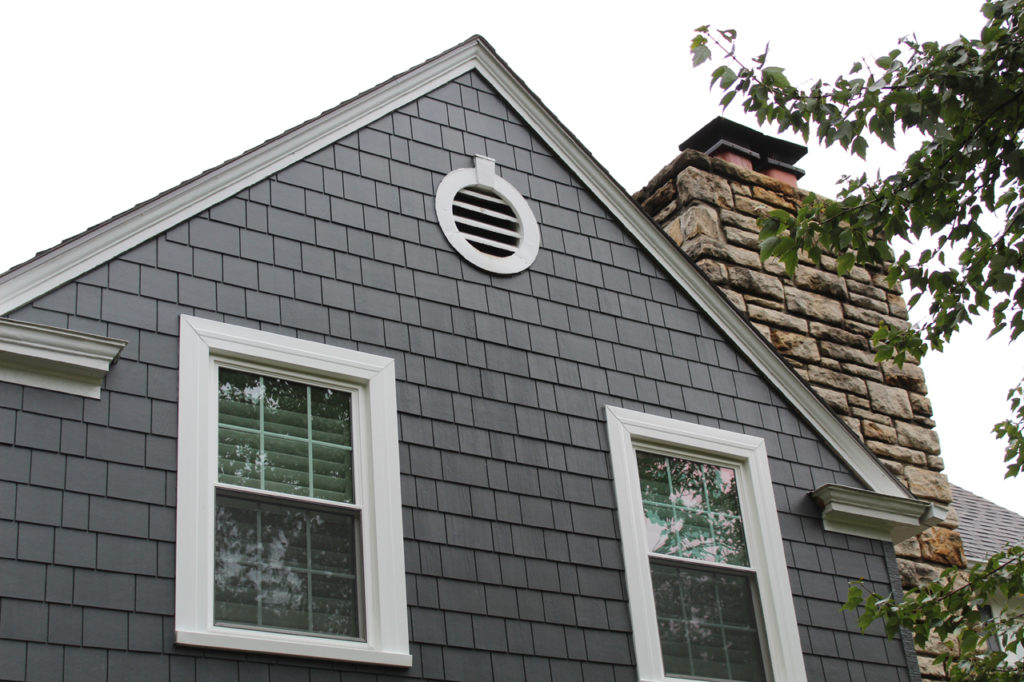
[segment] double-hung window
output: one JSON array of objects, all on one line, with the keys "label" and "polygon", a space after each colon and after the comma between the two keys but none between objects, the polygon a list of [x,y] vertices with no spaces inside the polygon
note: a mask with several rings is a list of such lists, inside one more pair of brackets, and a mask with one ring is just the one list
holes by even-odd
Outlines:
[{"label": "double-hung window", "polygon": [[390,359],[183,315],[181,323],[176,621],[176,641],[185,644],[394,665],[409,665],[400,505],[394,367]]},{"label": "double-hung window", "polygon": [[614,407],[607,407],[608,427],[639,676],[643,682],[668,679],[758,682],[803,682],[806,678],[764,443],[761,439]]}]

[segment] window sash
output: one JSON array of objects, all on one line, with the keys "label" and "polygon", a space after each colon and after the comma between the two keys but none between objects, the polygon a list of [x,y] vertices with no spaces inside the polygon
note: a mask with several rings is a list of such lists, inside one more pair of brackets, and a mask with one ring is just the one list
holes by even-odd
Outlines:
[{"label": "window sash", "polygon": [[[348,503],[355,502],[352,437],[353,400],[350,392],[276,377],[272,375],[218,366],[218,481],[245,487]],[[335,414],[327,414],[328,405],[336,410]]]},{"label": "window sash", "polygon": [[[756,615],[761,606],[755,599],[756,575],[750,570],[737,471],[732,467],[690,459],[683,453],[655,453],[639,450],[635,454],[648,543],[652,587],[664,673],[697,679],[765,682],[766,663],[763,659],[763,638]],[[721,590],[722,581],[731,582],[731,589]],[[722,570],[726,566],[735,566],[739,571]],[[744,614],[740,619],[730,618],[730,614]]]},{"label": "window sash", "polygon": [[661,651],[665,674],[693,679],[744,682],[766,682],[767,661],[764,656],[762,624],[759,614],[761,607],[757,594],[755,573],[748,571],[738,571],[652,556],[650,560],[651,578]]},{"label": "window sash", "polygon": [[[218,366],[217,466],[218,474],[215,497],[214,622],[233,626],[359,639],[363,638],[362,582],[357,561],[359,554],[358,509],[343,515],[322,501],[351,504],[355,501],[352,459],[352,393],[236,368]],[[300,565],[294,555],[313,560],[313,519],[333,519],[348,519],[348,527],[329,539],[350,548],[347,575]],[[320,593],[331,588],[348,596],[347,614],[323,613],[324,598]],[[248,528],[242,520],[243,515],[252,517]],[[268,525],[274,537],[265,537]],[[232,484],[232,494],[222,484]]]},{"label": "window sash", "polygon": [[[283,504],[275,499],[268,501],[262,496],[227,494],[219,491],[216,497],[214,587],[214,621],[218,624],[355,639],[363,639],[363,613],[362,582],[359,568],[361,559],[358,515],[316,505]],[[335,525],[334,533],[316,534],[311,525]],[[323,592],[332,587],[348,596],[333,599]],[[346,614],[329,608],[332,601],[346,609]]]},{"label": "window sash", "polygon": [[669,454],[638,451],[636,455],[649,550],[653,553],[738,566],[750,566],[738,487],[737,473],[734,468],[695,460],[673,453]]}]

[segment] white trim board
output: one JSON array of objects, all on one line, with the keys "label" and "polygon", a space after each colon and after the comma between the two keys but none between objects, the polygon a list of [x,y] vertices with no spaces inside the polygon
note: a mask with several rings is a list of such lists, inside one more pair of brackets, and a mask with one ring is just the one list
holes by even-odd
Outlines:
[{"label": "white trim board", "polygon": [[102,383],[111,366],[126,345],[127,341],[5,318],[0,318],[0,380],[40,388],[96,399],[100,399]]},{"label": "white trim board", "polygon": [[812,496],[822,509],[823,522],[826,530],[897,543],[914,536],[928,528],[942,522],[949,513],[946,507],[914,499],[900,498],[834,484],[826,484],[813,491]]},{"label": "white trim board", "polygon": [[478,35],[465,42],[237,158],[64,243],[0,276],[0,315],[9,312],[151,238],[468,71],[478,71],[657,262],[698,305],[761,373],[772,383],[863,483],[876,492],[903,498],[912,497],[784,361],[646,215],[608,173]]}]

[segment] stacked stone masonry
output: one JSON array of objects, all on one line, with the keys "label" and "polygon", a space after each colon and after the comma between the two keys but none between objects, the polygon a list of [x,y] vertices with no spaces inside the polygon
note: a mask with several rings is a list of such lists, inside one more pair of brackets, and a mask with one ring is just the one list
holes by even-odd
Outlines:
[{"label": "stacked stone masonry", "polygon": [[[924,377],[919,366],[909,361],[903,366],[875,363],[870,340],[882,320],[898,327],[908,325],[908,309],[901,295],[886,285],[884,273],[855,266],[847,276],[837,276],[834,260],[824,256],[819,267],[804,257],[792,278],[777,261],[760,262],[757,217],[773,209],[795,210],[807,193],[767,176],[692,150],[685,150],[633,197],[764,336],[797,372],[901,482],[919,498],[943,504],[951,503],[951,491],[945,475]],[[905,588],[934,580],[946,565],[965,565],[954,509],[945,523],[896,546],[902,583]],[[939,651],[935,642],[917,652],[924,679],[944,679],[931,659]]]}]

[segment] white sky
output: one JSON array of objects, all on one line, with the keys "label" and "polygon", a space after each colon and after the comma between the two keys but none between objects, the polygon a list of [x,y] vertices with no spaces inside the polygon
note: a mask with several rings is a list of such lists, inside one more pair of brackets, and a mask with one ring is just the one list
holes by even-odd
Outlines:
[{"label": "white sky", "polygon": [[[717,95],[708,91],[709,69],[692,70],[688,50],[693,28],[702,24],[739,29],[742,53],[755,55],[769,40],[774,58],[796,83],[844,72],[854,58],[884,55],[902,34],[946,41],[980,29],[980,0],[861,0],[854,11],[848,3],[789,1],[576,3],[536,2],[288,2],[7,2],[0,9],[0,206],[0,271],[251,147],[479,32],[626,189],[634,192],[675,156],[677,144],[719,112]],[[1002,481],[1001,446],[990,434],[991,425],[1006,414],[1005,393],[1024,372],[1022,350],[972,332],[956,340],[944,354],[927,358],[925,368],[950,480],[1024,514],[1024,480]],[[820,150],[813,143],[801,166],[808,172],[801,185],[828,194],[841,173],[863,170],[840,152]],[[726,115],[751,124],[735,107]],[[869,158],[870,162],[891,163],[891,156]]]}]

